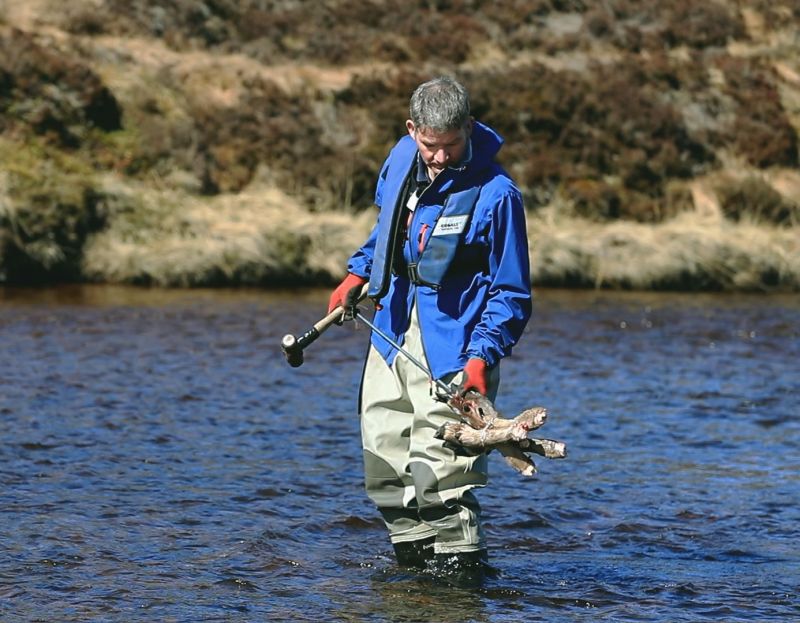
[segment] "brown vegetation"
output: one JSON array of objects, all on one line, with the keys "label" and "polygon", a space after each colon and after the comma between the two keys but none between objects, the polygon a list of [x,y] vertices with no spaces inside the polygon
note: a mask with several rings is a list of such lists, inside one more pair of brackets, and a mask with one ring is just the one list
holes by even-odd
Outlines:
[{"label": "brown vegetation", "polygon": [[[439,72],[455,74],[471,88],[475,116],[498,129],[507,141],[500,157],[520,185],[533,218],[576,224],[638,223],[664,226],[698,208],[696,188],[701,183],[723,222],[797,228],[798,199],[774,181],[781,171],[797,171],[800,118],[800,56],[788,26],[800,18],[800,9],[790,0],[704,3],[613,0],[597,4],[576,0],[427,0],[401,4],[378,0],[332,0],[313,4],[283,0],[76,1],[56,10],[55,0],[6,0],[0,7],[0,153],[4,162],[0,191],[0,264],[3,281],[83,278],[185,283],[224,282],[274,283],[281,278],[275,269],[206,272],[192,277],[130,277],[138,271],[101,270],[95,257],[87,274],[86,254],[102,239],[126,240],[124,221],[142,206],[125,187],[149,194],[171,193],[174,214],[141,221],[140,243],[199,204],[273,185],[284,190],[300,210],[325,220],[332,211],[347,219],[371,205],[375,174],[389,147],[402,131],[408,97],[415,84]],[[572,266],[569,270],[549,272],[547,283],[649,287],[643,280],[614,279]],[[693,284],[694,271],[687,267],[684,279],[651,281],[650,286],[738,287],[712,270]],[[336,279],[337,270],[298,269],[304,280]],[[785,287],[799,287],[784,275],[778,281]]]},{"label": "brown vegetation", "polygon": [[13,135],[27,130],[64,149],[77,148],[93,128],[108,132],[121,129],[121,110],[114,96],[86,63],[74,58],[67,58],[39,43],[34,36],[19,30],[13,29],[0,33],[0,113],[0,132]]}]

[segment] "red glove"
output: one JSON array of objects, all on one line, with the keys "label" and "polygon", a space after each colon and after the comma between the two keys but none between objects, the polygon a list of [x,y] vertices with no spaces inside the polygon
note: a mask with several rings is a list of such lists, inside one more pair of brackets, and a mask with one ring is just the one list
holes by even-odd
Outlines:
[{"label": "red glove", "polygon": [[484,396],[487,394],[487,362],[479,358],[470,358],[464,368],[464,376],[461,386],[461,392],[465,393],[472,388]]},{"label": "red glove", "polygon": [[348,273],[344,280],[338,285],[331,295],[329,300],[328,313],[332,312],[338,306],[344,305],[346,296],[351,289],[357,286],[362,286],[368,281],[365,279],[352,273]]}]

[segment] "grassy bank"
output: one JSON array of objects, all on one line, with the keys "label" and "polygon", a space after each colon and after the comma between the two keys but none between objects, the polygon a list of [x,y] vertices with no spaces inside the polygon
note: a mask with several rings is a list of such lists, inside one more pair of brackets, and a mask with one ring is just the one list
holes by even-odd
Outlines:
[{"label": "grassy bank", "polygon": [[[313,213],[301,207],[297,201],[273,187],[253,187],[243,192],[204,198],[167,190],[155,191],[144,186],[115,189],[118,205],[109,207],[112,214],[108,226],[92,235],[87,241],[81,271],[86,279],[99,282],[144,284],[166,286],[261,285],[308,285],[329,283],[342,278],[349,255],[363,240],[369,230],[371,214]],[[115,180],[105,180],[109,187],[115,185]]]},{"label": "grassy bank", "polygon": [[800,169],[797,164],[800,123],[800,46],[793,28],[800,11],[790,0],[705,3],[614,0],[603,3],[537,1],[394,3],[360,0],[312,3],[202,2],[161,3],[156,0],[75,0],[66,7],[54,0],[0,0],[0,283],[91,281],[177,285],[328,283],[339,279],[348,255],[370,228],[374,177],[388,148],[402,131],[408,95],[418,82],[440,72],[455,74],[470,87],[476,116],[498,129],[507,140],[500,159],[520,185],[528,208],[534,284],[556,286],[630,288],[800,290],[797,261],[800,232]]},{"label": "grassy bank", "polygon": [[533,282],[540,285],[630,289],[784,291],[800,291],[800,228],[779,228],[752,222],[732,223],[723,219],[692,213],[685,213],[656,225],[623,222],[600,224],[572,218],[562,219],[539,215],[529,220]]},{"label": "grassy bank", "polygon": [[[86,279],[100,282],[149,284],[166,286],[331,284],[340,280],[350,253],[367,237],[374,214],[312,213],[283,193],[269,187],[202,200],[173,192],[155,192],[142,188],[116,189],[119,205],[106,207],[114,213],[109,226],[88,238],[81,270]],[[600,223],[570,215],[568,207],[552,205],[528,214],[532,278],[534,285],[636,289],[788,291],[800,289],[800,227],[781,227],[745,220],[736,223],[713,213],[686,212],[658,224],[622,222]],[[107,192],[111,193],[114,182],[109,180]]]}]

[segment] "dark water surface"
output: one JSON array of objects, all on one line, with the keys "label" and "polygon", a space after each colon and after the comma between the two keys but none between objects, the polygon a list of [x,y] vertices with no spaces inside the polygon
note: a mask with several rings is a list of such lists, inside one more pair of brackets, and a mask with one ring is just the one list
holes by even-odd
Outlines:
[{"label": "dark water surface", "polygon": [[540,292],[528,334],[505,366],[497,406],[509,416],[537,403],[547,407],[551,416],[541,435],[566,441],[571,455],[564,461],[539,460],[537,479],[523,480],[493,454],[491,486],[480,492],[497,577],[479,591],[448,588],[396,568],[382,524],[363,493],[355,400],[367,331],[335,326],[308,350],[304,367],[289,369],[276,347],[285,332],[300,333],[323,315],[327,292],[167,291],[78,286],[54,290],[0,290],[0,621],[658,621],[800,621],[800,297]]}]

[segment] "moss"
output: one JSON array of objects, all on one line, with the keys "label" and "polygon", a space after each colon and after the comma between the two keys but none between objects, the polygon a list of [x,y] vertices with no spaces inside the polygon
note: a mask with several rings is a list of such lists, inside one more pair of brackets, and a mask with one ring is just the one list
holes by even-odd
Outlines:
[{"label": "moss", "polygon": [[3,163],[5,192],[0,212],[0,264],[3,281],[25,283],[79,279],[82,249],[88,235],[102,227],[104,221],[99,202],[92,170],[81,161],[52,148],[43,142],[20,144],[0,139],[0,159]]}]

